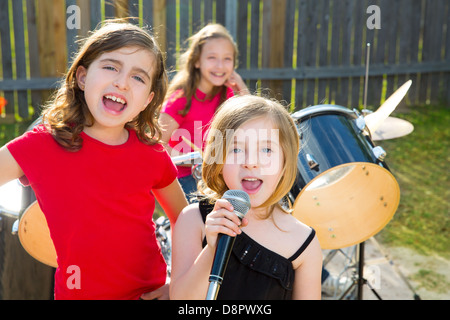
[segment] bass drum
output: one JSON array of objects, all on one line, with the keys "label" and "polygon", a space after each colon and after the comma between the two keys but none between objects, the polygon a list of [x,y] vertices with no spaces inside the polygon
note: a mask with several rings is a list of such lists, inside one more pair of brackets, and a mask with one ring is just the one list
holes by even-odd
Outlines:
[{"label": "bass drum", "polygon": [[398,207],[400,192],[398,184],[384,161],[385,152],[379,147],[374,146],[364,120],[357,112],[340,106],[330,105],[319,105],[303,109],[293,114],[300,137],[300,150],[297,163],[298,171],[296,182],[291,191],[291,196],[294,201],[293,216],[316,230],[322,249],[336,249],[354,245],[366,240],[381,230],[390,220]]}]

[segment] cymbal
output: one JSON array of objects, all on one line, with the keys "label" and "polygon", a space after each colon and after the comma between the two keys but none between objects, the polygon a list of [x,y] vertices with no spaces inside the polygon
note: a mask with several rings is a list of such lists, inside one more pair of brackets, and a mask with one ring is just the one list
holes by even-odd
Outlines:
[{"label": "cymbal", "polygon": [[400,102],[404,98],[412,83],[411,79],[405,83],[390,96],[376,111],[365,116],[364,119],[369,130],[373,134],[378,128],[389,116],[395,109]]},{"label": "cymbal", "polygon": [[403,119],[398,118],[394,117],[387,117],[376,130],[375,132],[371,133],[372,139],[374,141],[386,140],[391,139],[397,138],[408,135],[414,130],[414,126],[409,122]]}]

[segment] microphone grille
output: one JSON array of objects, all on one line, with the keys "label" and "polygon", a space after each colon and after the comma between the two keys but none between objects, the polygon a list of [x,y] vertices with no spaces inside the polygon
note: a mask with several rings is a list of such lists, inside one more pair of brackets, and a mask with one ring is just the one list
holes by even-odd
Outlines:
[{"label": "microphone grille", "polygon": [[223,199],[225,199],[231,203],[233,205],[235,213],[237,214],[240,219],[242,219],[247,212],[248,212],[251,206],[250,202],[250,198],[248,194],[244,191],[240,190],[228,190],[223,194]]}]

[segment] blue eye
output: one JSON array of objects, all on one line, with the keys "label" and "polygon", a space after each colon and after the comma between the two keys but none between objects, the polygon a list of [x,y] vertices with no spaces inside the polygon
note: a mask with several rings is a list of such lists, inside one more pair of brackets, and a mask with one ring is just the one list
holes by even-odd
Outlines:
[{"label": "blue eye", "polygon": [[238,153],[242,152],[242,149],[238,148],[233,148],[232,151],[234,153]]},{"label": "blue eye", "polygon": [[116,71],[116,68],[112,66],[106,66],[104,67],[103,68],[103,69],[112,71]]},{"label": "blue eye", "polygon": [[263,147],[262,152],[267,153],[271,153],[272,151],[272,149],[268,148],[264,148]]},{"label": "blue eye", "polygon": [[139,76],[133,76],[134,79],[140,82],[145,84],[145,81]]}]

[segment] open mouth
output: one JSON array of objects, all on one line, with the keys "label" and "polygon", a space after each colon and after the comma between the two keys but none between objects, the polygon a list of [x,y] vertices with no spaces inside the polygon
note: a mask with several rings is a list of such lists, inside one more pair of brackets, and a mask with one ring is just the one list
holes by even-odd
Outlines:
[{"label": "open mouth", "polygon": [[246,191],[248,193],[256,193],[259,189],[261,186],[263,182],[262,180],[255,178],[245,178],[241,180],[241,184],[245,192]]},{"label": "open mouth", "polygon": [[212,72],[212,74],[214,77],[218,77],[221,78],[225,76],[227,74],[225,73],[216,73]]},{"label": "open mouth", "polygon": [[106,108],[114,113],[119,113],[123,111],[126,107],[127,106],[127,102],[122,98],[112,95],[105,95],[103,98],[103,103]]}]

